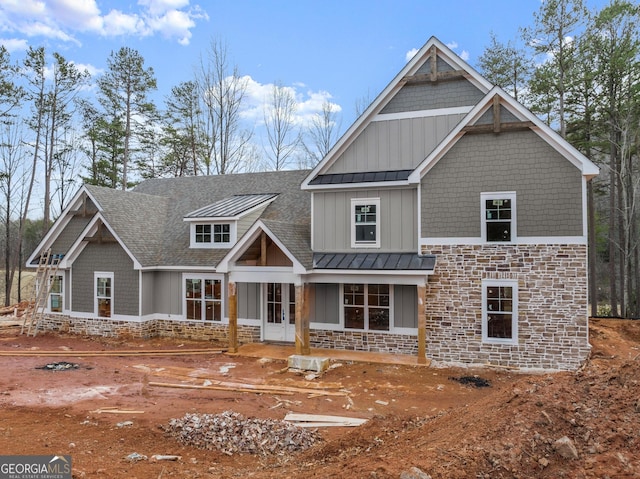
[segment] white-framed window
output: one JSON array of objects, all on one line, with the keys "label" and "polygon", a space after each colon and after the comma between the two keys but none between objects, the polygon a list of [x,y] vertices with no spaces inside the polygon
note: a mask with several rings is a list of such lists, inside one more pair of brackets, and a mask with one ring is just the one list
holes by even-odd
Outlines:
[{"label": "white-framed window", "polygon": [[221,322],[223,317],[222,278],[218,276],[204,275],[183,275],[184,295],[184,303],[185,319]]},{"label": "white-framed window", "polygon": [[351,198],[351,246],[361,248],[380,248],[380,198]]},{"label": "white-framed window", "polygon": [[211,229],[212,225],[210,224],[195,224],[195,243],[199,244],[202,243],[211,243],[212,239],[211,233]]},{"label": "white-framed window", "polygon": [[351,283],[342,285],[342,293],[344,328],[348,329],[382,331],[389,331],[391,326],[391,293],[392,287],[387,284],[373,284]]},{"label": "white-framed window", "polygon": [[113,299],[114,277],[113,272],[94,272],[95,296],[94,309],[96,316],[101,317],[110,318],[113,313]]},{"label": "white-framed window", "polygon": [[508,344],[518,344],[518,284],[517,280],[482,280],[482,340],[487,343]]},{"label": "white-framed window", "polygon": [[63,275],[55,275],[49,277],[49,297],[48,306],[49,312],[58,313],[62,313],[64,304],[63,305],[64,293],[64,279]]},{"label": "white-framed window", "polygon": [[482,235],[482,241],[487,242],[509,243],[515,242],[517,238],[516,217],[516,192],[495,192],[493,193],[481,193]]},{"label": "white-framed window", "polygon": [[224,248],[231,247],[235,241],[236,231],[236,227],[235,222],[222,222],[218,223],[192,223],[190,227],[190,248]]}]

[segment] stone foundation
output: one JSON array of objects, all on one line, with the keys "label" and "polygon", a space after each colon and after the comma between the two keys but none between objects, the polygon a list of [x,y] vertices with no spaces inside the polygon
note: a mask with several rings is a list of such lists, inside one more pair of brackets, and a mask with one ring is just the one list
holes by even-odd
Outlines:
[{"label": "stone foundation", "polygon": [[[524,368],[572,370],[577,369],[588,357],[590,350],[588,341],[587,250],[585,245],[445,245],[424,247],[421,253],[437,255],[435,272],[428,280],[426,293],[427,357],[441,363],[491,364]],[[511,345],[482,343],[482,279],[498,279],[518,280],[518,343]]]},{"label": "stone foundation", "polygon": [[310,337],[311,346],[317,348],[388,353],[411,355],[417,355],[417,336],[393,334],[391,333],[379,333],[368,331],[342,331],[310,330]]},{"label": "stone foundation", "polygon": [[[68,316],[54,315],[46,315],[40,320],[38,331],[54,331],[80,335],[110,337],[130,337],[147,339],[157,337],[173,337],[194,340],[213,341],[228,342],[228,325],[198,321],[186,321],[152,320],[138,322],[115,320],[103,318],[72,318]],[[240,344],[260,341],[260,328],[255,326],[238,325],[238,340]]]}]

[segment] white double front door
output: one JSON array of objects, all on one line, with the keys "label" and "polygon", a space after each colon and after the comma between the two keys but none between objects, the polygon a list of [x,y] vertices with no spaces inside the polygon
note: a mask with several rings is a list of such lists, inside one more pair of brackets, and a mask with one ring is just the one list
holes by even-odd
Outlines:
[{"label": "white double front door", "polygon": [[295,288],[294,284],[288,283],[268,283],[264,285],[264,297],[265,299],[263,319],[264,331],[264,340],[269,341],[295,342]]}]

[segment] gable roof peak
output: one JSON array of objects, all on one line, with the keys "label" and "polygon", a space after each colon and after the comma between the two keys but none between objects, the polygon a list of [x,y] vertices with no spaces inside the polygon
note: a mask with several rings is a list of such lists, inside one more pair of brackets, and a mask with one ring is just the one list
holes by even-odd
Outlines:
[{"label": "gable roof peak", "polygon": [[[364,130],[372,121],[375,116],[386,106],[397,92],[412,79],[418,79],[415,74],[429,61],[430,75],[435,75],[437,81],[440,75],[463,75],[467,80],[484,94],[491,90],[493,85],[446,45],[433,35],[405,65],[393,79],[382,91],[336,143],[327,154],[306,177],[301,186],[302,189],[312,189],[311,181],[318,175],[324,173],[340,156],[346,149]],[[454,72],[438,72],[436,63],[438,56],[452,68]]]}]

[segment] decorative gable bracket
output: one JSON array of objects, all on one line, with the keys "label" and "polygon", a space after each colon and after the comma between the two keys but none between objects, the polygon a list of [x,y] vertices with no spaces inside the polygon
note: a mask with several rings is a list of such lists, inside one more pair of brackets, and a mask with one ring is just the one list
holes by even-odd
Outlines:
[{"label": "decorative gable bracket", "polygon": [[443,81],[449,81],[459,79],[464,77],[469,78],[470,76],[466,71],[461,69],[437,72],[437,55],[438,51],[436,45],[432,45],[429,52],[430,72],[404,76],[402,79],[403,83],[410,84],[435,83]]},{"label": "decorative gable bracket", "polygon": [[501,122],[501,98],[498,94],[493,97],[493,124],[467,125],[460,130],[464,133],[473,134],[484,134],[488,133],[499,134],[503,132],[524,131],[532,128],[536,125],[531,121]]}]

